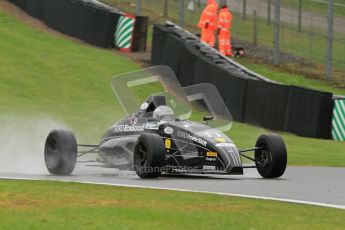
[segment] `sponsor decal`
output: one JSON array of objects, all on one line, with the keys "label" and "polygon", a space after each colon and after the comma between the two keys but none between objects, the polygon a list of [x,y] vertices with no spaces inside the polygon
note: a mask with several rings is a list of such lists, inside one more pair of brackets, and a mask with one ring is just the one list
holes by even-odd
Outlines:
[{"label": "sponsor decal", "polygon": [[121,125],[114,127],[114,133],[123,132],[140,132],[144,131],[144,127],[143,125],[139,126],[124,125]]},{"label": "sponsor decal", "polygon": [[217,157],[217,152],[208,152],[206,153],[207,157]]},{"label": "sponsor decal", "polygon": [[168,134],[172,134],[174,130],[172,127],[166,127],[164,130],[165,133]]},{"label": "sponsor decal", "polygon": [[[172,148],[171,147],[171,139],[165,139],[165,148],[168,149]],[[168,151],[169,151],[170,150],[168,150]]]},{"label": "sponsor decal", "polygon": [[216,146],[219,147],[237,147],[232,143],[217,143]]},{"label": "sponsor decal", "polygon": [[153,123],[146,123],[145,125],[145,129],[156,130],[160,129],[159,128],[158,125],[157,125]]},{"label": "sponsor decal", "polygon": [[214,170],[217,168],[214,166],[204,165],[203,168],[205,170]]},{"label": "sponsor decal", "polygon": [[119,166],[128,165],[129,163],[129,162],[126,158],[122,157],[124,158],[114,158],[111,160],[111,164],[114,166]]},{"label": "sponsor decal", "polygon": [[208,161],[216,161],[217,159],[218,158],[214,158],[206,157],[205,160]]},{"label": "sponsor decal", "polygon": [[226,141],[227,140],[223,137],[215,137],[214,140],[219,143],[225,143]]},{"label": "sponsor decal", "polygon": [[193,136],[188,133],[183,132],[179,131],[177,132],[177,136],[187,139],[202,145],[205,146],[207,145],[207,141],[206,141],[203,139],[202,138]]}]

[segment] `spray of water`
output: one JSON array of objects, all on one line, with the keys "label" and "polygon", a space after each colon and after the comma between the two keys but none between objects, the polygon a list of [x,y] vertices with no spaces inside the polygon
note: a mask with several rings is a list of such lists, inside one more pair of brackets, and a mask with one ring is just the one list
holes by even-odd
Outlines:
[{"label": "spray of water", "polygon": [[40,174],[47,173],[44,161],[44,148],[45,140],[48,134],[52,129],[61,128],[65,128],[67,127],[63,122],[57,121],[47,116],[31,117],[32,118],[10,115],[2,115],[0,118],[0,172],[23,173]]}]

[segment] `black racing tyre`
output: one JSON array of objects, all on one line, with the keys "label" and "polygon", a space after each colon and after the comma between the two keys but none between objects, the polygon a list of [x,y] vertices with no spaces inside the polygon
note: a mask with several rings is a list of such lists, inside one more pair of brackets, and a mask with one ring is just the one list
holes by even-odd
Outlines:
[{"label": "black racing tyre", "polygon": [[256,166],[259,173],[262,177],[267,178],[276,178],[281,176],[284,174],[287,164],[287,152],[285,144],[283,140],[279,135],[275,134],[264,134],[258,138],[255,146],[263,148],[259,150],[255,150],[255,156]]},{"label": "black racing tyre", "polygon": [[69,130],[52,130],[49,134],[46,140],[44,154],[46,167],[51,174],[60,175],[67,175],[71,174],[75,167],[77,156],[77,144],[76,139],[73,133]]},{"label": "black racing tyre", "polygon": [[166,150],[162,139],[159,135],[148,133],[140,135],[136,143],[134,150],[134,164],[135,170],[137,174],[140,178],[158,178],[161,174],[161,168],[163,163]]}]

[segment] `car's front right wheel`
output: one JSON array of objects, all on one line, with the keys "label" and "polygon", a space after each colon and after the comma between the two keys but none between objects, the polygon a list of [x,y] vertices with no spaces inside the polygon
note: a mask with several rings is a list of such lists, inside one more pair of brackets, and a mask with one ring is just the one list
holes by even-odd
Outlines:
[{"label": "car's front right wheel", "polygon": [[162,138],[156,134],[146,133],[141,135],[140,135],[136,143],[134,150],[134,164],[135,170],[137,174],[140,178],[158,178],[161,174],[161,169],[165,154],[166,150]]},{"label": "car's front right wheel", "polygon": [[264,134],[259,137],[257,141],[255,146],[260,149],[255,150],[255,157],[256,167],[260,175],[265,178],[276,178],[281,176],[284,174],[287,164],[287,152],[285,144],[283,140],[279,135],[275,134]]}]

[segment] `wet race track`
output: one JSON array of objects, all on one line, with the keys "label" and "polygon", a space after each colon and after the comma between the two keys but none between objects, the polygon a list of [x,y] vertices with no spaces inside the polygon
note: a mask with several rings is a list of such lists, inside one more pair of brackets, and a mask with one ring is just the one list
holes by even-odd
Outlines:
[{"label": "wet race track", "polygon": [[142,179],[138,178],[135,172],[88,166],[84,163],[78,165],[71,176],[52,176],[47,173],[36,173],[0,172],[0,177],[10,179],[51,180],[68,181],[97,184],[105,184],[121,186],[140,187],[188,191],[207,192],[225,195],[231,195],[292,202],[302,203],[340,208],[345,210],[345,168],[323,167],[289,167],[281,179],[262,179],[255,169],[246,169],[244,176],[208,175],[165,175],[157,179]]}]

